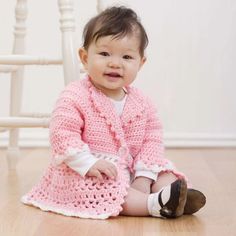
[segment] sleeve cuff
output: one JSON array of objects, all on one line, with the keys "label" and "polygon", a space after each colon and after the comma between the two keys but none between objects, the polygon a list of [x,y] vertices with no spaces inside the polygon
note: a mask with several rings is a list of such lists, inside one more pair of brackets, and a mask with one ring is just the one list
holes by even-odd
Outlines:
[{"label": "sleeve cuff", "polygon": [[64,161],[70,168],[74,170],[78,173],[83,177],[87,174],[88,170],[100,159],[97,159],[95,156],[88,152],[89,153],[79,153],[73,156],[71,156],[67,159]]},{"label": "sleeve cuff", "polygon": [[135,174],[135,178],[141,176],[149,178],[155,181],[157,180],[157,174],[151,171],[139,170],[141,171],[136,171]]}]

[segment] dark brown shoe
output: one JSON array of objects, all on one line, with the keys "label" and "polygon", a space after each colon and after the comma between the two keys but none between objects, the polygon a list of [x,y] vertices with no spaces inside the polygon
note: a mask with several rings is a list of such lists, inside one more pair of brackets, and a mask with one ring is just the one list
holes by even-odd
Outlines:
[{"label": "dark brown shoe", "polygon": [[184,208],[186,204],[187,194],[187,185],[185,180],[183,179],[179,179],[177,180],[171,184],[171,189],[170,198],[168,202],[164,205],[162,202],[162,200],[161,196],[162,192],[160,192],[159,197],[159,203],[161,207],[162,207],[160,211],[160,215],[167,218],[175,218],[180,216],[183,215],[184,211]]},{"label": "dark brown shoe", "polygon": [[206,202],[206,198],[203,193],[197,190],[193,189],[188,189],[187,192],[187,198],[186,203],[184,209],[184,214],[192,214],[196,212],[202,208],[205,204]]}]

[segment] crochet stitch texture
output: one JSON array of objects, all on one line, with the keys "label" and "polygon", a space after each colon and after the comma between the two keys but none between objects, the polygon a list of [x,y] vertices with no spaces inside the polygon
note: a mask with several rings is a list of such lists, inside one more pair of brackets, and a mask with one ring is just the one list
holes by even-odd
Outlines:
[{"label": "crochet stitch texture", "polygon": [[[135,88],[131,87],[127,87],[127,97],[124,109],[121,116],[117,115],[112,103],[106,96],[92,85],[88,77],[82,80],[73,82],[67,86],[61,94],[54,109],[50,123],[50,139],[52,150],[52,161],[42,177],[29,193],[22,197],[22,202],[26,204],[33,205],[47,211],[51,211],[69,216],[76,216],[84,218],[90,218],[103,219],[113,216],[117,216],[122,209],[121,205],[124,201],[129,185],[130,177],[127,173],[127,167],[132,174],[137,170],[150,170],[156,173],[163,171],[171,171],[178,176],[183,178],[183,174],[176,171],[172,163],[163,156],[164,150],[162,139],[162,127],[158,118],[154,107],[148,99]],[[96,157],[115,161],[118,171],[118,175],[115,181],[104,176],[104,180],[100,181],[94,177],[87,177],[83,178],[76,172],[67,166],[63,161],[70,156],[82,151],[87,145]]]}]

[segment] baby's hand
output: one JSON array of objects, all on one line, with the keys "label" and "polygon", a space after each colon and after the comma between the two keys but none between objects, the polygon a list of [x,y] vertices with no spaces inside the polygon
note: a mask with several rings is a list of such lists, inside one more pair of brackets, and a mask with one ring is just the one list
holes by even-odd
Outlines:
[{"label": "baby's hand", "polygon": [[102,174],[104,174],[108,177],[112,179],[115,179],[117,175],[117,171],[116,166],[112,163],[108,161],[101,159],[100,159],[89,169],[86,175],[92,177],[96,177],[100,180],[103,180]]}]

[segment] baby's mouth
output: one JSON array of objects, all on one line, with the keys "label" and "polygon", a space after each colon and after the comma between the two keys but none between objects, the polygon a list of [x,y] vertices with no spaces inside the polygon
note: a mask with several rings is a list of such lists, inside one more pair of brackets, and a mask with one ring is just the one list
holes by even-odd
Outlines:
[{"label": "baby's mouth", "polygon": [[120,77],[122,76],[118,73],[112,72],[110,73],[105,73],[106,76],[119,78]]}]

